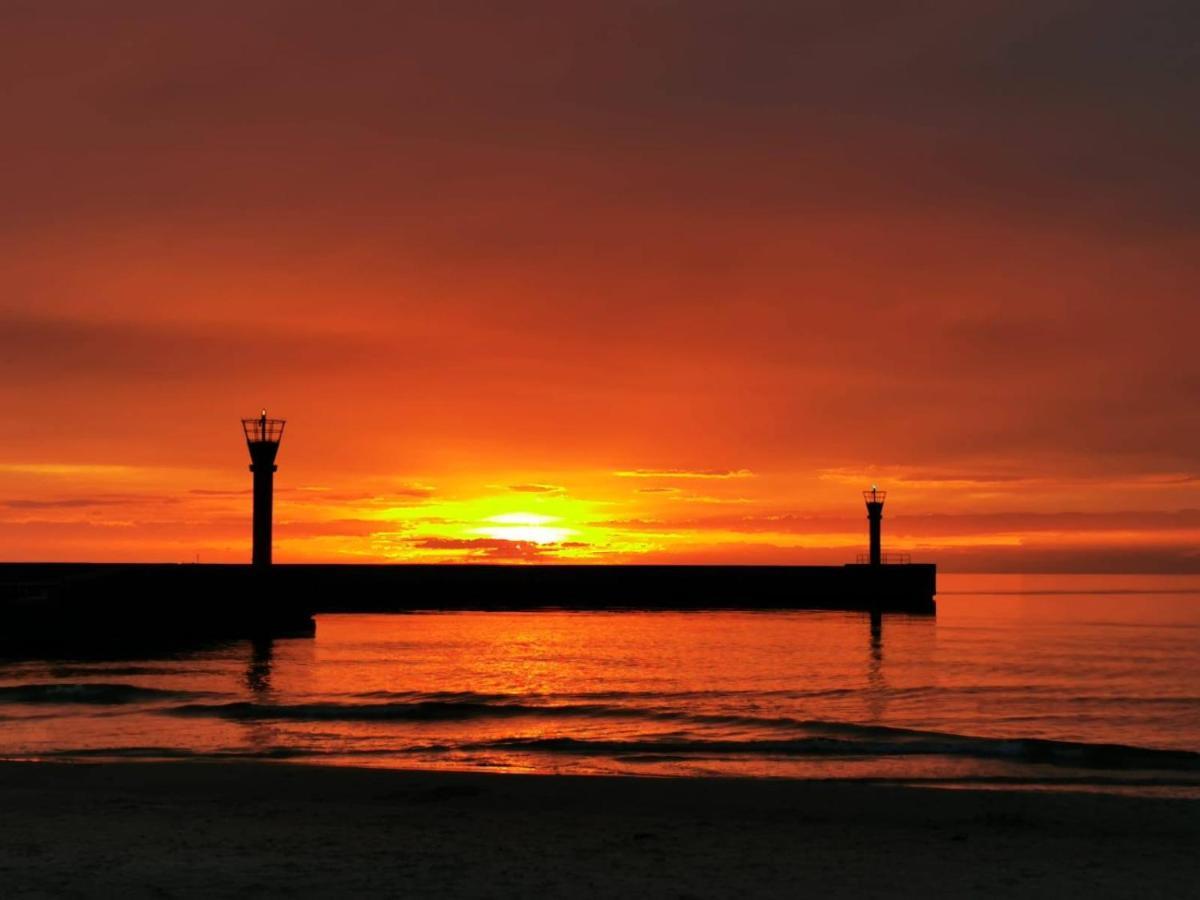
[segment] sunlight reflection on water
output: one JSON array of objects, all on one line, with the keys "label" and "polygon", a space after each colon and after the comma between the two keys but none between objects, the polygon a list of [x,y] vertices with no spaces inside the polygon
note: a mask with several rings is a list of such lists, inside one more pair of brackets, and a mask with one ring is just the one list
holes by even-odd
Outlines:
[{"label": "sunlight reflection on water", "polygon": [[581,613],[563,612],[321,616],[315,640],[236,643],[164,660],[16,661],[0,665],[0,753],[6,756],[149,756],[226,755],[374,765],[682,775],[741,774],[957,781],[1075,783],[1120,789],[1139,784],[1187,787],[1200,780],[1200,696],[1193,679],[1200,666],[1200,582],[1196,579],[991,577],[948,576],[936,618],[827,612]]}]

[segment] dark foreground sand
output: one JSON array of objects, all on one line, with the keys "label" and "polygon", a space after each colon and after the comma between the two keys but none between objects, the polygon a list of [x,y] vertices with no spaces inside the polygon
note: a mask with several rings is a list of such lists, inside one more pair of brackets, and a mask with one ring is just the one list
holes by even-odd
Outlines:
[{"label": "dark foreground sand", "polygon": [[0,896],[495,896],[708,896],[1025,897],[1200,897],[1200,802],[1075,794],[941,791],[852,784],[777,781],[546,777],[377,771],[264,764],[144,763],[93,765],[0,763]]}]

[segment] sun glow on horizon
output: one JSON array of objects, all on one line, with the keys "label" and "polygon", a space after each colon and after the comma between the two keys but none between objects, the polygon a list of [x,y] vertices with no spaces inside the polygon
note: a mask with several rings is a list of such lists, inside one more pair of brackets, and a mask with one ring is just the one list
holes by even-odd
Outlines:
[{"label": "sun glow on horizon", "polygon": [[[971,483],[995,484],[999,498],[985,501],[962,486],[970,472],[889,473],[815,469],[799,474],[761,470],[750,476],[685,480],[679,471],[727,471],[647,466],[636,479],[621,474],[629,469],[599,464],[589,469],[423,470],[329,478],[327,473],[284,466],[277,482],[275,547],[279,561],[558,563],[845,563],[865,546],[866,532],[856,487],[874,482],[901,486],[884,522],[887,548],[913,553],[914,559],[949,563],[962,572],[1012,561],[1048,559],[1053,567],[1093,565],[1117,553],[1191,558],[1200,529],[1200,513],[1170,511],[1193,483],[1170,478],[1005,481],[1003,473],[984,472]],[[191,468],[80,463],[0,464],[0,528],[9,537],[8,556],[85,560],[237,562],[247,557],[249,542],[249,488],[239,467]],[[1059,513],[1100,490],[1151,511]],[[1019,502],[1021,513],[1004,509]]]},{"label": "sun glow on horizon", "polygon": [[553,526],[549,523],[560,522],[560,517],[526,512],[512,512],[492,516],[486,521],[490,523],[474,530],[478,533],[494,539],[531,543],[542,545],[561,543],[577,533],[576,529],[562,526]]},{"label": "sun glow on horizon", "polygon": [[530,525],[484,527],[477,529],[478,533],[494,539],[521,542],[528,542],[541,545],[561,543],[575,533],[573,529]]}]

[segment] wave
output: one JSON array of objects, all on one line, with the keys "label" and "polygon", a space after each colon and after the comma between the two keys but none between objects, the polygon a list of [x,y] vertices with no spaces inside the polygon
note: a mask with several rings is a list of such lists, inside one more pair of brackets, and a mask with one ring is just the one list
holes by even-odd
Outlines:
[{"label": "wave", "polygon": [[808,698],[848,696],[861,693],[859,688],[789,689],[770,690],[708,690],[686,691],[649,691],[617,690],[586,692],[547,693],[531,692],[518,694],[510,693],[383,691],[375,691],[346,695],[359,699],[394,700],[423,700],[499,702],[546,701],[595,701],[641,699],[665,701],[752,697]]},{"label": "wave", "polygon": [[106,663],[70,665],[56,664],[46,668],[51,677],[60,678],[86,677],[173,676],[204,673],[204,670],[179,666],[138,665],[116,666]]},{"label": "wave", "polygon": [[[768,716],[731,712],[702,713],[661,706],[639,706],[593,702],[575,703],[522,702],[515,695],[463,693],[399,693],[377,692],[371,696],[388,696],[390,701],[372,703],[328,701],[288,704],[259,701],[234,701],[222,703],[192,703],[155,709],[159,713],[240,721],[417,722],[461,722],[491,719],[533,718],[559,720],[564,719],[630,720],[636,722],[674,723],[681,726],[734,728],[793,736],[797,731],[824,736],[849,728],[856,740],[880,733],[893,737],[900,735],[941,735],[937,732],[914,731],[895,727],[843,723],[822,719],[804,719],[786,716]],[[1196,700],[1189,697],[1162,702],[1191,704]],[[1099,703],[1109,703],[1111,698],[1096,698]]]},{"label": "wave", "polygon": [[507,718],[527,716],[552,717],[608,717],[637,716],[639,711],[597,704],[540,706],[513,702],[492,702],[468,700],[421,700],[413,702],[391,702],[363,704],[332,702],[321,702],[301,704],[277,704],[243,701],[215,704],[188,704],[164,710],[171,714],[187,716],[210,716],[234,720],[365,721],[448,721],[484,718]]},{"label": "wave", "polygon": [[[754,700],[773,698],[788,700],[832,699],[862,696],[861,687],[811,689],[676,691],[612,691],[549,693],[512,693],[375,691],[341,695],[356,700],[378,700],[398,702],[470,702],[510,704],[528,702],[547,704],[559,702],[651,701],[665,704],[701,700],[733,700],[744,697]],[[1200,704],[1200,694],[1141,696],[1122,694],[1065,694],[1061,685],[967,685],[948,687],[937,685],[916,685],[911,687],[889,689],[889,700],[960,696],[1048,696],[1059,702],[1081,702],[1110,705]]]},{"label": "wave", "polygon": [[46,683],[4,686],[0,686],[0,704],[80,704],[113,705],[176,700],[206,696],[204,692],[159,689],[120,683],[88,683]]},{"label": "wave", "polygon": [[274,747],[258,749],[236,749],[194,750],[176,747],[134,746],[47,750],[28,755],[40,758],[82,759],[89,758],[114,759],[161,759],[204,760],[215,759],[280,760],[343,756],[348,758],[358,756],[400,755],[390,751],[368,750],[349,750],[334,752],[306,748]]},{"label": "wave", "polygon": [[362,704],[338,703],[277,704],[253,702],[195,703],[158,710],[173,715],[214,717],[235,720],[418,722],[537,717],[559,720],[566,718],[619,718],[700,726],[719,725],[758,730],[759,736],[744,739],[722,738],[703,739],[679,732],[626,740],[599,740],[568,737],[516,737],[458,745],[450,749],[473,751],[494,750],[624,757],[652,755],[689,757],[734,755],[834,757],[958,756],[1102,769],[1164,769],[1200,773],[1200,752],[1054,740],[1041,738],[995,738],[843,722],[721,714],[693,714],[661,709],[644,709],[596,704],[533,705],[515,702],[488,702],[476,694],[469,698]]},{"label": "wave", "polygon": [[214,716],[221,719],[318,721],[447,721],[490,718],[507,719],[529,715],[549,717],[619,715],[638,712],[588,703],[577,706],[533,706],[527,703],[499,703],[469,700],[448,701],[427,700],[411,702],[379,703],[259,703],[247,701],[237,701],[230,703],[190,703],[162,711],[176,715]]},{"label": "wave", "polygon": [[[898,740],[839,739],[828,735],[781,740],[762,739],[742,740],[693,740],[668,737],[626,741],[588,740],[564,737],[544,738],[510,738],[464,746],[468,750],[499,750],[625,757],[670,755],[682,758],[740,755],[806,757],[963,756],[1085,768],[1108,769],[1167,770],[1200,773],[1200,753],[1135,747],[1115,744],[1094,744],[1036,739],[996,739],[869,727],[871,733],[894,731]],[[855,730],[857,726],[836,725],[838,729]]]},{"label": "wave", "polygon": [[[357,759],[394,759],[408,766],[421,757],[435,756],[452,767],[490,765],[487,752],[556,754],[610,759],[618,763],[680,762],[756,756],[793,759],[816,759],[913,756],[959,756],[1056,767],[1062,772],[1039,771],[972,774],[957,772],[943,776],[915,774],[832,776],[838,780],[887,783],[976,784],[1104,784],[1200,786],[1200,754],[1116,745],[1100,745],[1039,740],[997,740],[940,734],[936,740],[868,743],[824,738],[785,740],[684,740],[672,738],[620,741],[565,738],[513,738],[467,744],[424,744],[383,748],[324,748],[308,746],[194,750],[180,747],[132,746],[45,750],[34,754],[37,758],[54,758],[242,760],[351,761]],[[468,760],[446,755],[483,754]]]},{"label": "wave", "polygon": [[627,706],[598,703],[525,703],[505,695],[468,694],[414,695],[416,699],[374,703],[320,702],[285,704],[250,701],[235,701],[224,703],[191,703],[158,711],[175,715],[258,721],[464,721],[493,718],[500,719],[527,717],[559,719],[566,718],[623,719],[703,725],[717,725],[756,728],[804,728],[828,723],[814,720],[721,713],[691,713],[667,708]]}]

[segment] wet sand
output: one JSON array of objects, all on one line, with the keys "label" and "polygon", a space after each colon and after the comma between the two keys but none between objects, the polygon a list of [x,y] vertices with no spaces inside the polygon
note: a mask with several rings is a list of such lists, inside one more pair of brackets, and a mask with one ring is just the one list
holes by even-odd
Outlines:
[{"label": "wet sand", "polygon": [[825,782],[528,776],[387,771],[258,763],[176,763],[95,764],[2,763],[0,769],[0,893],[7,898],[34,896],[210,897],[215,896],[560,896],[715,897],[727,896],[980,897],[1194,897],[1200,880],[1200,801],[1061,793],[958,791]]}]

